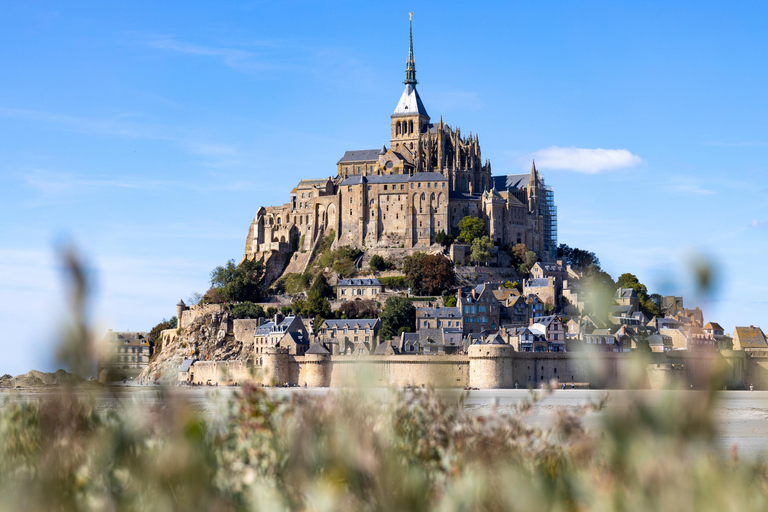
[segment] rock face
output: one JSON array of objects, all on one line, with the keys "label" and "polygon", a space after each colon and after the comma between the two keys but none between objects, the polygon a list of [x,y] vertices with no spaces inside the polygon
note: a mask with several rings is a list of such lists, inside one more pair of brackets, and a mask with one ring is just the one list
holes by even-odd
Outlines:
[{"label": "rock face", "polygon": [[176,381],[179,367],[184,359],[191,358],[202,361],[248,360],[253,351],[253,331],[258,324],[258,320],[234,320],[229,312],[221,306],[207,306],[183,312],[185,316],[194,315],[190,323],[185,320],[182,328],[163,331],[160,344],[156,347],[148,366],[140,376],[167,381]]},{"label": "rock face", "polygon": [[63,385],[78,385],[87,382],[83,378],[60,369],[55,372],[51,373],[33,370],[25,374],[12,377],[7,374],[0,377],[0,388],[32,388],[49,387]]}]

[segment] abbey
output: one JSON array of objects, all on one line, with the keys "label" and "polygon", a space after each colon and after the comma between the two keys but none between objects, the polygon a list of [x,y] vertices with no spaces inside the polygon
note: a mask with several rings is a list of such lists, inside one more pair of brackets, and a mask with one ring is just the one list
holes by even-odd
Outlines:
[{"label": "abbey", "polygon": [[441,119],[437,123],[432,121],[418,93],[411,27],[404,90],[390,118],[390,142],[379,149],[347,151],[337,163],[337,176],[323,179],[301,180],[291,192],[289,202],[281,206],[259,207],[249,229],[244,258],[268,261],[277,255],[290,253],[301,240],[304,250],[310,249],[323,237],[333,232],[335,246],[347,245],[362,248],[429,248],[439,231],[458,235],[458,224],[466,216],[479,217],[485,221],[487,233],[497,245],[524,243],[546,260],[554,257],[557,241],[556,216],[552,189],[546,185],[533,163],[530,173],[493,177],[489,160],[482,161],[478,135],[462,136],[459,128],[453,129]]}]

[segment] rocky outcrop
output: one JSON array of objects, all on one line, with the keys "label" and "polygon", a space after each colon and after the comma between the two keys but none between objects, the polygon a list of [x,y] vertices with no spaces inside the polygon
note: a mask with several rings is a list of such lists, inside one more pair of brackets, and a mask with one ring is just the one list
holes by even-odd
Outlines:
[{"label": "rocky outcrop", "polygon": [[198,311],[193,306],[194,319],[189,323],[183,322],[184,327],[177,330],[163,331],[162,342],[157,346],[148,366],[140,376],[167,381],[176,381],[179,367],[184,359],[191,358],[202,361],[249,360],[253,350],[253,333],[258,320],[235,320],[225,307],[208,305]]},{"label": "rocky outcrop", "polygon": [[60,369],[55,372],[44,372],[33,370],[27,373],[13,377],[7,374],[0,377],[0,388],[32,388],[51,387],[65,385],[76,386],[86,384],[96,384],[61,369]]}]

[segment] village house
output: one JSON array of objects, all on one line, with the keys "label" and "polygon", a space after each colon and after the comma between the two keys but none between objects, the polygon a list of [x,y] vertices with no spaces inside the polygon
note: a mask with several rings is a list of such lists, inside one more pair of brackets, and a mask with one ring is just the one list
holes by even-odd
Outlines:
[{"label": "village house", "polygon": [[331,347],[334,354],[369,354],[376,348],[381,323],[378,318],[371,319],[357,319],[325,320],[319,330],[318,336],[322,342]]},{"label": "village house", "polygon": [[263,363],[263,356],[267,348],[288,348],[291,355],[303,355],[309,347],[310,337],[301,316],[293,316],[283,317],[279,314],[271,321],[267,322],[256,328],[254,335],[254,364],[260,367]]},{"label": "village house", "polygon": [[98,372],[99,380],[105,381],[110,380],[118,380],[137,376],[148,364],[152,352],[146,332],[118,332],[110,329],[99,344]]},{"label": "village house", "polygon": [[733,350],[743,350],[749,352],[760,351],[764,351],[768,350],[768,342],[765,335],[760,327],[751,326],[747,327],[735,327],[733,338]]},{"label": "village house", "polygon": [[458,292],[458,296],[457,305],[460,309],[463,321],[463,326],[464,334],[496,330],[500,324],[500,306],[499,302],[494,295],[490,285],[484,283],[473,288],[468,295],[463,295],[460,288]]},{"label": "village house", "polygon": [[375,276],[370,278],[340,279],[337,285],[337,300],[343,301],[346,300],[371,299],[375,299],[384,292],[384,288]]},{"label": "village house", "polygon": [[555,282],[555,278],[550,276],[546,278],[536,278],[523,280],[523,294],[526,296],[534,295],[547,307],[554,309],[559,302],[558,291]]}]

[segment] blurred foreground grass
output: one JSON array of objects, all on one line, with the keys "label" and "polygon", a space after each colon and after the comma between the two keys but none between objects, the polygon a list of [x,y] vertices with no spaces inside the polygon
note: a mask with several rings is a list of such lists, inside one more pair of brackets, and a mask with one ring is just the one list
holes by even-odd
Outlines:
[{"label": "blurred foreground grass", "polygon": [[[768,509],[768,475],[764,464],[724,453],[718,445],[713,411],[714,391],[666,395],[662,404],[647,405],[638,398],[623,407],[604,411],[597,434],[584,429],[582,415],[603,404],[588,405],[577,411],[559,411],[552,426],[543,429],[523,422],[538,395],[520,404],[513,413],[478,415],[467,412],[461,400],[444,399],[432,390],[393,390],[386,401],[360,391],[331,393],[322,397],[297,393],[289,399],[270,398],[261,388],[245,385],[230,401],[225,415],[211,420],[168,389],[168,398],[153,408],[124,407],[112,412],[97,412],[94,399],[85,391],[62,387],[57,399],[9,402],[0,411],[0,510],[86,510],[90,511],[241,510],[394,511],[417,510],[473,511],[492,510],[547,511],[747,511]],[[87,318],[87,277],[70,251],[66,258],[73,310],[61,344],[60,357],[70,368],[83,371],[92,359]]]},{"label": "blurred foreground grass", "polygon": [[666,402],[649,406],[639,400],[628,407],[604,409],[599,435],[583,429],[582,414],[602,404],[589,405],[578,411],[559,411],[552,426],[545,429],[524,422],[536,395],[509,414],[475,415],[466,410],[461,400],[447,399],[430,390],[392,390],[385,402],[359,391],[330,393],[321,397],[295,393],[291,398],[275,399],[256,386],[244,386],[229,402],[227,413],[218,419],[206,419],[182,398],[169,396],[153,409],[124,408],[117,411],[96,414],[93,399],[65,388],[57,400],[9,403],[0,412],[0,508],[7,510],[552,510],[676,510],[767,510],[766,466],[724,453],[717,443],[711,393],[669,394]]}]

